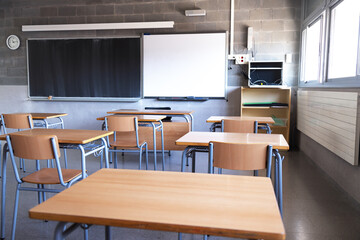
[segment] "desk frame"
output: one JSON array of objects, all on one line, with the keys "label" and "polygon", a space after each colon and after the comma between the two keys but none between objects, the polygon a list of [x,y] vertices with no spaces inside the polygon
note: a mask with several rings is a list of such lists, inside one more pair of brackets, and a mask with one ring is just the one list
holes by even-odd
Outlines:
[{"label": "desk frame", "polygon": [[162,162],[162,171],[165,171],[165,158],[164,143],[163,124],[161,120],[155,121],[159,124],[157,124],[153,121],[146,121],[146,119],[144,119],[139,121],[138,122],[139,126],[146,127],[150,125],[153,129],[153,142],[154,160],[154,170],[157,170],[157,159],[156,140],[156,131],[159,130],[161,131],[161,144]]},{"label": "desk frame", "polygon": [[[33,121],[39,121],[36,123],[34,122],[34,127],[46,128],[50,128],[55,127],[60,125],[61,129],[64,129],[64,122],[62,118],[63,116],[67,116],[67,114],[65,113],[30,113],[32,116]],[[58,121],[53,123],[49,123],[48,119],[57,119]]]}]

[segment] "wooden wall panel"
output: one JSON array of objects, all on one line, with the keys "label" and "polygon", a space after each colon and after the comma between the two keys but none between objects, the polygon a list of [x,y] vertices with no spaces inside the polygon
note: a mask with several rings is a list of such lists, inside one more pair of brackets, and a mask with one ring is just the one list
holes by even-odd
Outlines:
[{"label": "wooden wall panel", "polygon": [[297,128],[302,132],[340,157],[352,165],[357,165],[359,156],[359,129],[358,125],[359,121],[358,100],[358,93],[356,92],[315,91],[299,90],[298,95],[297,120]]}]

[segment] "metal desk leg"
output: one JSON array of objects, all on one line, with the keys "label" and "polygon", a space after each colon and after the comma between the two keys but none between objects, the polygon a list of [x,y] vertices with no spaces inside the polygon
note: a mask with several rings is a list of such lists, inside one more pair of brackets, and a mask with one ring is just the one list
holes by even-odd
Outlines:
[{"label": "metal desk leg", "polygon": [[278,188],[279,182],[278,175],[279,177],[278,168],[278,161],[277,157],[275,153],[275,152],[274,150],[275,162],[274,171],[275,183],[274,188],[277,201],[278,199]]},{"label": "metal desk leg", "polygon": [[7,155],[7,151],[8,151],[7,147],[7,143],[5,143],[3,148],[2,165],[2,183],[1,202],[1,239],[5,239],[5,213],[6,195],[6,173]]},{"label": "metal desk leg", "polygon": [[157,161],[156,146],[156,128],[154,123],[152,121],[151,124],[153,128],[153,143],[154,147],[153,145],[154,157],[154,170],[157,170]]},{"label": "metal desk leg", "polygon": [[164,139],[163,128],[163,124],[161,120],[158,122],[160,123],[161,131],[161,139],[162,155],[162,170],[165,171],[165,159],[164,144]]},{"label": "metal desk leg", "polygon": [[[65,169],[66,169],[68,168],[67,155],[66,149],[63,149],[64,155]],[[63,118],[58,117],[59,121],[60,121],[61,129],[64,129],[64,123],[62,119]]]},{"label": "metal desk leg", "polygon": [[186,147],[183,152],[182,154],[181,163],[181,172],[184,172],[185,170],[185,164],[186,160],[185,160],[187,153],[187,151],[188,147]]},{"label": "metal desk leg", "polygon": [[86,154],[83,146],[82,145],[78,145],[79,150],[80,148],[81,154],[81,165],[82,175],[82,179],[85,179],[87,175],[86,174],[86,159],[85,159],[86,157],[85,156]]},{"label": "metal desk leg", "polygon": [[215,132],[215,128],[216,126],[215,125],[217,124],[213,123],[212,124],[210,127],[210,132]]},{"label": "metal desk leg", "polygon": [[266,129],[268,130],[266,130],[268,134],[271,134],[272,132],[270,127],[269,124],[266,124]]},{"label": "metal desk leg", "polygon": [[209,143],[209,148],[208,163],[208,173],[212,174],[214,173],[213,160],[213,143]]},{"label": "metal desk leg", "polygon": [[109,168],[109,156],[108,158],[109,152],[109,145],[108,147],[107,142],[105,138],[104,137],[102,138],[101,139],[103,143],[104,147],[103,151],[104,149],[105,159],[105,168]]},{"label": "metal desk leg", "polygon": [[63,240],[70,234],[80,226],[81,226],[81,224],[75,223],[70,226],[69,227],[65,229],[67,223],[65,222],[59,222],[56,226],[54,233],[54,240]]},{"label": "metal desk leg", "polygon": [[184,150],[182,154],[181,163],[181,172],[184,172],[185,170],[185,166],[187,155],[188,152],[191,151],[192,147],[191,146],[187,146]]},{"label": "metal desk leg", "polygon": [[[191,123],[191,127],[190,131],[194,131],[194,118],[192,114],[187,114],[189,115],[180,115],[187,121],[185,122],[189,122]],[[189,116],[190,117],[190,121],[189,120],[187,116]]]},{"label": "metal desk leg", "polygon": [[195,163],[196,165],[196,158],[195,160],[196,156],[196,151],[192,151],[192,155],[191,153],[192,157],[192,172],[195,173],[195,167],[196,169]]},{"label": "metal desk leg", "polygon": [[194,118],[192,114],[191,113],[189,114],[191,121],[191,131],[194,131]]},{"label": "metal desk leg", "polygon": [[105,240],[111,240],[111,227],[109,226],[105,226]]},{"label": "metal desk leg", "polygon": [[282,184],[282,163],[284,159],[284,157],[280,157],[282,156],[279,154],[278,150],[275,149],[274,152],[276,161],[275,165],[276,175],[276,184],[275,182],[276,187],[275,190],[278,202],[279,208],[281,215],[283,214],[283,192],[282,194],[283,189]]}]

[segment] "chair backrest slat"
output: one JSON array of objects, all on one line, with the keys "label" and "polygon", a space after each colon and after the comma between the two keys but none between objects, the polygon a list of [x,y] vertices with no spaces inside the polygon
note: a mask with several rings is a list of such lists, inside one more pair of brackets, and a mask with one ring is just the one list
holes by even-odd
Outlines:
[{"label": "chair backrest slat", "polygon": [[[32,128],[33,124],[32,121],[31,114],[25,113],[15,113],[13,114],[3,114],[4,121],[3,125],[4,124],[6,128],[17,129],[28,129]],[[29,115],[30,117],[30,123],[29,120]]]},{"label": "chair backrest slat", "polygon": [[54,135],[21,135],[16,133],[14,134],[10,134],[11,143],[13,150],[14,156],[25,159],[40,160],[54,159],[55,158],[51,141],[51,138],[54,138],[56,143],[58,156],[60,157],[60,151],[57,137]]},{"label": "chair backrest slat", "polygon": [[231,143],[217,142],[213,142],[213,163],[214,167],[236,170],[254,170],[265,169],[267,166],[267,149],[268,145],[264,144],[245,144]]},{"label": "chair backrest slat", "polygon": [[134,132],[136,131],[135,122],[135,118],[137,117],[129,116],[119,116],[113,115],[115,116],[108,116],[107,119],[107,129],[108,131],[127,132]]},{"label": "chair backrest slat", "polygon": [[255,121],[253,120],[238,120],[228,119],[224,119],[222,129],[223,127],[223,132],[228,132],[247,133],[254,133],[255,131]]}]

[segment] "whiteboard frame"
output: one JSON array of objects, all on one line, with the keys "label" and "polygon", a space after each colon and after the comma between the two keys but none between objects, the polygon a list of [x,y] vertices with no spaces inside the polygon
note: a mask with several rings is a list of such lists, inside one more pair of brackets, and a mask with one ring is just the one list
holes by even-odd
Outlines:
[{"label": "whiteboard frame", "polygon": [[157,36],[162,35],[166,36],[167,35],[192,35],[213,34],[221,34],[221,33],[225,34],[225,38],[224,61],[225,62],[224,67],[224,95],[220,97],[208,96],[202,96],[203,98],[216,99],[223,99],[227,100],[228,98],[227,94],[228,72],[228,40],[229,36],[228,35],[228,31],[220,31],[218,32],[214,32],[192,33],[181,33],[159,34],[143,34],[142,37],[142,62],[143,60],[142,67],[143,73],[142,77],[143,81],[142,88],[142,97],[145,98],[159,98],[157,97],[167,98],[170,100],[173,98],[186,97],[184,98],[191,97],[199,97],[197,96],[162,96],[164,95],[158,96],[146,96],[145,93],[145,41],[145,36],[149,35],[153,35]]}]

